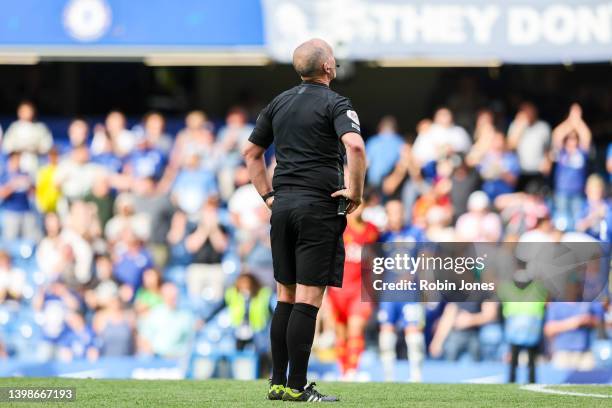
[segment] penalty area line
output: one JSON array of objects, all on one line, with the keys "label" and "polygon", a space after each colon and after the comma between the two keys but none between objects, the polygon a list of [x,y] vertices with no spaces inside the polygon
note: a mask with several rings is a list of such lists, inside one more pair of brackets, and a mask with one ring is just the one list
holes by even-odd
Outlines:
[{"label": "penalty area line", "polygon": [[560,386],[558,387],[579,385],[581,384],[528,384],[520,387],[520,389],[530,391],[551,394],[570,396],[588,397],[601,398],[612,398],[612,395],[597,394],[589,393],[585,393],[570,391],[566,391],[554,389],[550,389],[546,387],[553,386]]}]

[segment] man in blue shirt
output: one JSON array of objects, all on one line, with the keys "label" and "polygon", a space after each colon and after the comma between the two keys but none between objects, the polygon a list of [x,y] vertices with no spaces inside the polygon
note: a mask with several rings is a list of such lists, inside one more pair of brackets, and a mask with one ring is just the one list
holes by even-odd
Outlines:
[{"label": "man in blue shirt", "polygon": [[117,245],[118,249],[114,266],[114,277],[119,281],[132,289],[132,295],[135,294],[142,284],[142,277],[146,269],[153,267],[153,261],[152,256],[142,243],[138,237],[128,228],[123,233],[122,239]]},{"label": "man in blue shirt", "polygon": [[366,143],[366,154],[368,162],[367,179],[368,184],[374,186],[379,187],[382,183],[384,176],[391,172],[399,158],[401,149],[404,143],[403,139],[397,134],[397,122],[395,118],[391,116],[386,116],[380,121],[377,134],[369,138]]},{"label": "man in blue shirt", "polygon": [[29,197],[29,193],[33,187],[33,182],[32,177],[20,169],[20,153],[16,152],[10,153],[4,170],[0,175],[0,207],[2,210],[2,237],[5,241],[9,241],[22,238],[24,239],[35,240],[39,237],[39,230],[34,212],[32,210]]}]

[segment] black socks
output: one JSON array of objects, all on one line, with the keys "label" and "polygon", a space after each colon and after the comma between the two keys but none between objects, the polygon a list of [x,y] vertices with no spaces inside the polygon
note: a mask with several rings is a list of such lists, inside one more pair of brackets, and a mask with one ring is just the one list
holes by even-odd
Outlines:
[{"label": "black socks", "polygon": [[318,307],[304,303],[296,303],[293,307],[290,318],[288,322],[286,334],[286,345],[288,352],[290,363],[287,386],[293,389],[302,390],[306,384],[307,380],[307,369],[316,327],[316,319],[318,311]]},{"label": "black socks", "polygon": [[272,384],[276,385],[279,384],[286,385],[287,377],[287,369],[289,360],[287,346],[287,328],[294,305],[290,303],[282,302],[278,301],[271,322],[270,333],[272,356],[273,363]]}]

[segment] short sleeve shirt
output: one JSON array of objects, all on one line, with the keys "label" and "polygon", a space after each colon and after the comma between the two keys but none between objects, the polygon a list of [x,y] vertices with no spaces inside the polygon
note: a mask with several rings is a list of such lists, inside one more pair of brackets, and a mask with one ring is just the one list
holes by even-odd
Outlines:
[{"label": "short sleeve shirt", "polygon": [[277,163],[273,179],[273,189],[278,191],[288,187],[302,188],[330,194],[344,186],[343,166],[345,150],[341,140],[343,135],[350,132],[361,134],[359,119],[349,99],[338,94],[325,85],[309,82],[303,83],[279,95],[261,111],[249,140],[256,145],[266,148],[274,143]]}]

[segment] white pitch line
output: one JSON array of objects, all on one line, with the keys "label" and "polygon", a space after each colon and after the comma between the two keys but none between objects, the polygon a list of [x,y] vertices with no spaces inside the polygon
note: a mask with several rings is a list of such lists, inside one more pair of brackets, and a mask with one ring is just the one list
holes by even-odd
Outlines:
[{"label": "white pitch line", "polygon": [[520,387],[520,389],[536,392],[552,394],[571,396],[587,397],[602,398],[612,398],[612,395],[608,395],[587,393],[583,393],[570,391],[565,391],[545,388],[551,386],[571,386],[576,384],[565,384],[561,385],[549,384],[550,385],[542,384],[529,384]]}]

